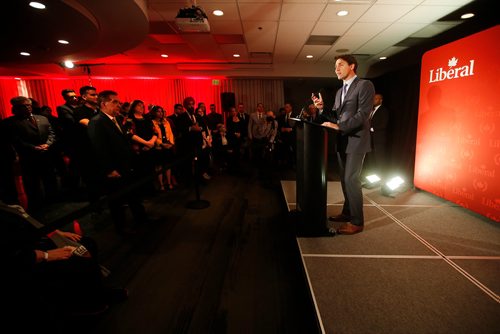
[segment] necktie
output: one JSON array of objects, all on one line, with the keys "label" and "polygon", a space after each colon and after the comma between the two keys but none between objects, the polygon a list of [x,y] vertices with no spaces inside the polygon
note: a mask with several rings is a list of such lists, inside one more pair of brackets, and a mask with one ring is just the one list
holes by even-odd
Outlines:
[{"label": "necktie", "polygon": [[33,117],[35,116],[30,116],[29,119],[30,123],[36,127],[37,127],[37,123],[35,118]]},{"label": "necktie", "polygon": [[123,132],[116,119],[117,118],[113,118],[112,120],[113,122],[121,133],[123,133]]},{"label": "necktie", "polygon": [[343,103],[345,98],[346,92],[347,94],[347,89],[348,85],[346,83],[343,87],[342,92],[341,102]]},{"label": "necktie", "polygon": [[374,107],[369,116],[369,120],[371,121],[373,117],[376,110],[376,108]]}]

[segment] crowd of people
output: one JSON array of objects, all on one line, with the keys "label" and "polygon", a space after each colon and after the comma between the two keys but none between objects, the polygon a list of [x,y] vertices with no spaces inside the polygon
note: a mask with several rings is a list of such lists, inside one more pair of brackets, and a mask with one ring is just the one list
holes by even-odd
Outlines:
[{"label": "crowd of people", "polygon": [[[0,245],[13,269],[8,278],[14,295],[9,300],[18,306],[12,309],[22,313],[24,303],[47,309],[39,315],[44,318],[48,313],[99,314],[105,311],[110,303],[125,300],[128,294],[125,289],[109,287],[105,284],[105,268],[99,265],[97,247],[93,240],[74,231],[62,231],[55,229],[42,235],[38,220],[51,205],[66,200],[87,201],[98,209],[101,203],[106,203],[116,232],[122,236],[135,234],[137,225],[150,220],[143,204],[144,197],[190,185],[194,182],[207,182],[220,173],[241,171],[242,163],[253,164],[265,178],[276,160],[293,168],[294,158],[294,131],[291,104],[286,104],[281,115],[276,116],[259,102],[254,113],[246,113],[244,104],[240,103],[224,113],[217,112],[215,104],[210,104],[208,114],[204,102],[197,103],[192,96],[173,106],[173,112],[169,116],[162,106],[148,104],[141,100],[122,102],[118,93],[110,90],[99,91],[93,86],[80,87],[79,95],[72,89],[62,90],[63,104],[56,107],[57,117],[49,106],[42,106],[33,98],[18,96],[11,98],[12,115],[0,121],[2,168],[0,187],[0,214],[9,224],[2,224],[2,230],[11,237]],[[65,300],[74,283],[80,287],[72,293],[79,305],[69,310],[65,308]],[[127,223],[124,211],[128,208],[131,212],[134,222]]]},{"label": "crowd of people", "polygon": [[[208,182],[214,174],[223,171],[233,172],[239,170],[241,161],[251,161],[260,169],[266,169],[272,159],[287,167],[293,167],[295,163],[295,134],[292,105],[288,103],[278,112],[266,110],[262,103],[257,104],[255,112],[247,113],[243,102],[223,112],[217,112],[215,104],[209,104],[209,113],[204,102],[196,102],[193,97],[188,97],[173,106],[173,111],[168,113],[162,106],[149,104],[139,99],[128,102],[120,101],[118,93],[111,91],[98,92],[94,86],[82,86],[78,94],[72,89],[64,89],[61,93],[64,103],[55,108],[58,115],[54,115],[50,106],[42,106],[33,98],[19,96],[11,98],[12,116],[0,121],[2,162],[1,166],[0,199],[9,204],[20,204],[35,217],[49,205],[61,199],[75,198],[95,203],[103,196],[108,195],[124,185],[123,179],[142,178],[144,182],[141,189],[143,194],[173,190],[180,185],[189,185],[192,181]],[[116,203],[128,201],[137,220],[146,219],[144,211],[137,203],[137,198],[122,197]],[[112,209],[122,205],[109,206],[116,222],[124,215]],[[124,232],[121,226],[117,226],[118,232]]]}]

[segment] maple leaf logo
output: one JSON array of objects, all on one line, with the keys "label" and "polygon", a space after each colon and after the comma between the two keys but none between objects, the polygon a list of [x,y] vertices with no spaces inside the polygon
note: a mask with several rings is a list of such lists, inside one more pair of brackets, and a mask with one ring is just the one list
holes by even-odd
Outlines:
[{"label": "maple leaf logo", "polygon": [[450,67],[453,67],[457,65],[458,61],[459,60],[455,57],[451,58],[448,62],[448,66]]}]

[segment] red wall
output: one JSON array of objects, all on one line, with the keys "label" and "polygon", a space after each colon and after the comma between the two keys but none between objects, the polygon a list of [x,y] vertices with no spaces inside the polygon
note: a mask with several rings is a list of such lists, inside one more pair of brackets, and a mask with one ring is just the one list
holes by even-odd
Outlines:
[{"label": "red wall", "polygon": [[496,221],[500,221],[500,75],[499,67],[500,49],[497,44],[500,39],[500,26],[483,31],[427,52],[422,59],[414,184],[419,188],[451,201]]}]

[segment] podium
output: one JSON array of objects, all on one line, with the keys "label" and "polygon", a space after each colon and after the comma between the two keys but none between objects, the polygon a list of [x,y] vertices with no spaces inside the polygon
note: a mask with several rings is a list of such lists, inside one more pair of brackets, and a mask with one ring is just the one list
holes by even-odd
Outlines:
[{"label": "podium", "polygon": [[327,194],[327,183],[326,176],[328,155],[327,154],[327,142],[328,138],[326,128],[319,124],[297,118],[293,118],[296,123],[297,152],[296,175],[296,205],[299,222],[299,232],[303,234],[312,235],[322,235],[327,229],[327,216],[326,212]]}]

